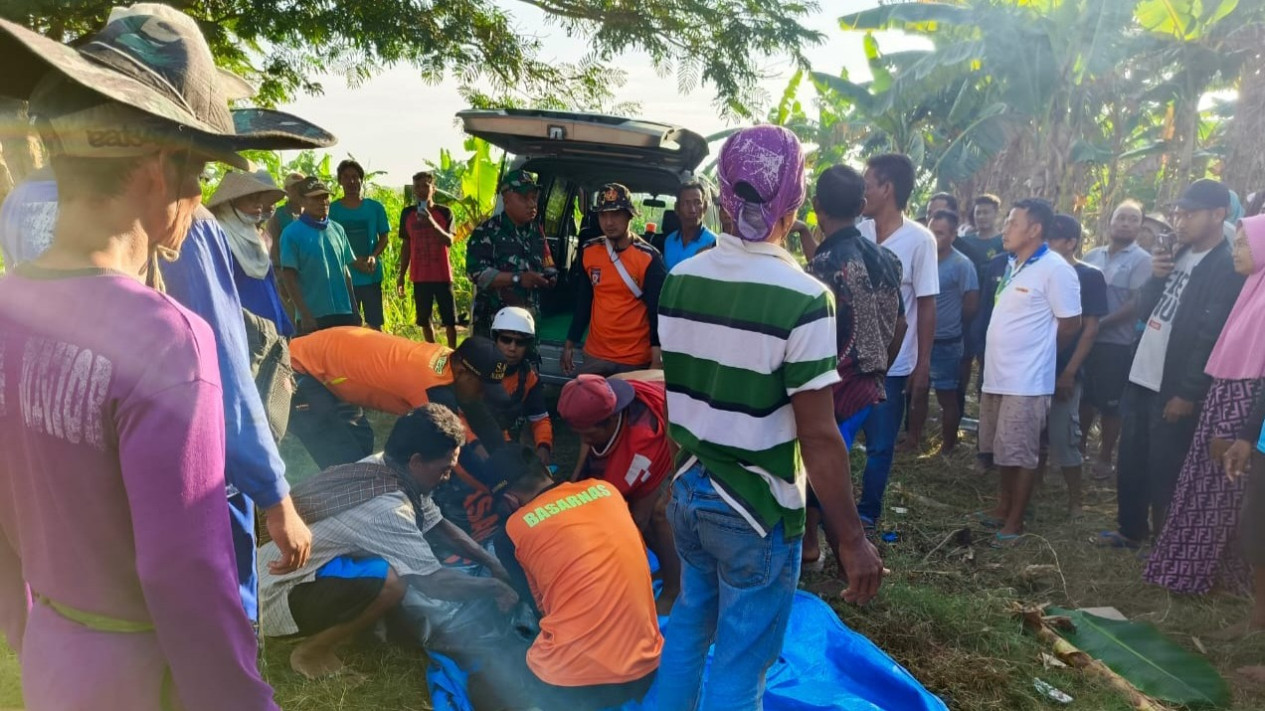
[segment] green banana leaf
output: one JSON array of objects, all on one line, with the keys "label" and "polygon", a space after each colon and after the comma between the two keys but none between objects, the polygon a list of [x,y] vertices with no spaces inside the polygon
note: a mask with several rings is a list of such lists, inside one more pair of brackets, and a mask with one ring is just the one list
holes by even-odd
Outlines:
[{"label": "green banana leaf", "polygon": [[1161,701],[1197,708],[1214,708],[1228,706],[1231,693],[1226,682],[1208,660],[1175,644],[1149,623],[1111,620],[1078,611],[1050,608],[1048,614],[1069,616],[1076,626],[1075,632],[1058,630],[1059,634],[1081,650],[1101,661],[1143,693]]}]

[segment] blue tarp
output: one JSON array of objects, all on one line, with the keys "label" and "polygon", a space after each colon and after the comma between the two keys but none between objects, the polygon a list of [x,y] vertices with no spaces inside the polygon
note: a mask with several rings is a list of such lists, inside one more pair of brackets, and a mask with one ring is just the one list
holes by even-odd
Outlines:
[{"label": "blue tarp", "polygon": [[[795,596],[782,654],[768,674],[764,703],[765,711],[822,711],[836,709],[856,711],[947,711],[945,704],[923,688],[914,677],[865,637],[847,628],[827,604],[810,593],[799,591]],[[437,711],[473,711],[466,693],[466,675],[452,659],[432,652],[427,674],[433,707]],[[654,711],[654,689],[642,703],[628,705],[619,711]]]}]

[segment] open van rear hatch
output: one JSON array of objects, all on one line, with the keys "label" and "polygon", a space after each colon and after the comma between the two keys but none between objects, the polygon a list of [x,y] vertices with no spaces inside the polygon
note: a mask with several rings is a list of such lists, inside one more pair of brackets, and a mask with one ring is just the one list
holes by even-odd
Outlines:
[{"label": "open van rear hatch", "polygon": [[465,132],[483,139],[517,156],[536,158],[551,157],[589,161],[612,161],[648,164],[679,171],[694,171],[708,154],[707,142],[702,136],[685,128],[648,121],[595,114],[538,110],[501,109],[497,110],[470,110],[459,112]]}]

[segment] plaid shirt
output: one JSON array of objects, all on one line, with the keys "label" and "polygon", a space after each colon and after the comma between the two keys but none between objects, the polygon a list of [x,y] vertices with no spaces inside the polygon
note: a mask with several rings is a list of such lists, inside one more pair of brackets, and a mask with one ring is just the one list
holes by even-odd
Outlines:
[{"label": "plaid shirt", "polygon": [[259,549],[261,628],[267,636],[293,635],[299,631],[289,610],[288,595],[295,586],[315,580],[319,568],[340,555],[383,557],[398,576],[429,575],[440,569],[441,565],[425,536],[443,517],[429,496],[418,495],[417,506],[404,491],[394,471],[382,463],[381,454],[360,462],[334,467],[296,486],[292,493],[298,510],[312,532],[312,548],[308,563],[302,569],[283,575],[273,575],[267,565],[282,558],[276,543],[270,542]]},{"label": "plaid shirt", "polygon": [[[401,214],[399,228],[399,236],[405,243],[405,248],[410,249],[409,277],[413,283],[452,283],[452,273],[448,246],[441,241],[433,225],[419,213],[416,205],[411,205],[404,208]],[[449,207],[438,205],[432,205],[427,209],[438,225],[448,231],[452,229],[453,215]]]}]

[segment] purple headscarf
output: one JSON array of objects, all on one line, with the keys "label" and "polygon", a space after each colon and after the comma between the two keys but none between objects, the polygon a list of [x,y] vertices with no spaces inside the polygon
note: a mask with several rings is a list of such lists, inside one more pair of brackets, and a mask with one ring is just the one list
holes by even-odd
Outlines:
[{"label": "purple headscarf", "polygon": [[787,214],[798,210],[805,198],[805,158],[800,142],[792,132],[780,126],[761,125],[739,131],[728,139],[721,150],[719,158],[719,175],[722,205],[733,218],[735,235],[745,241],[759,242],[769,240],[776,223]]}]

